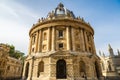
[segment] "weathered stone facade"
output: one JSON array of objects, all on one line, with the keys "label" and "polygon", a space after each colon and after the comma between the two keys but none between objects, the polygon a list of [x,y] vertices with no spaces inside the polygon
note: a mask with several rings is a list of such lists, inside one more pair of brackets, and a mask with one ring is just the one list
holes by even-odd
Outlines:
[{"label": "weathered stone facade", "polygon": [[109,48],[108,48],[110,56],[109,54],[109,56],[105,56],[105,54],[101,54],[101,52],[99,52],[101,61],[100,62],[102,70],[103,77],[104,75],[106,79],[107,80],[120,80],[120,53],[118,49],[118,55],[115,55],[113,51],[113,50],[109,44]]},{"label": "weathered stone facade", "polygon": [[22,61],[16,59],[9,56],[9,53],[8,53],[10,49],[9,46],[8,46],[5,44],[0,44],[0,80],[7,80],[11,79],[12,80],[18,78],[20,78],[22,73],[22,65],[23,67]]},{"label": "weathered stone facade", "polygon": [[48,14],[47,18],[43,18],[39,19],[38,23],[34,24],[29,33],[30,36],[29,53],[25,61],[24,69],[23,74],[23,78],[29,80],[60,80],[58,79],[67,80],[86,80],[84,79],[93,80],[98,80],[98,79],[102,80],[102,75],[100,65],[100,60],[96,53],[94,42],[94,31],[90,24],[85,22],[83,18],[77,17],[73,14],[73,12],[63,7],[65,6],[61,3],[60,3],[55,10],[54,10]]}]

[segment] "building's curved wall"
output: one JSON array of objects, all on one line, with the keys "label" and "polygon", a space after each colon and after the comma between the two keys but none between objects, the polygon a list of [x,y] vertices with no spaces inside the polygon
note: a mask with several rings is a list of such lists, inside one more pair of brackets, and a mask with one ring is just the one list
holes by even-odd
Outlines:
[{"label": "building's curved wall", "polygon": [[29,54],[34,53],[44,52],[53,51],[63,50],[64,51],[66,50],[79,52],[82,51],[84,51],[92,53],[96,53],[95,51],[94,40],[93,35],[94,37],[94,32],[91,26],[79,20],[73,19],[57,19],[53,20],[49,20],[42,22],[38,23],[32,27],[32,30],[31,28],[29,35],[30,33],[30,41]]}]

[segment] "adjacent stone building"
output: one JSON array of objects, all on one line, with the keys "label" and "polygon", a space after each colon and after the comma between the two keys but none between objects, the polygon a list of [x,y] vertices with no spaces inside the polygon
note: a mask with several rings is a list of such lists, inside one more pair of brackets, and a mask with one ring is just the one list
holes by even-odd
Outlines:
[{"label": "adjacent stone building", "polygon": [[21,77],[22,72],[22,68],[23,64],[22,61],[19,60],[9,56],[9,53],[8,53],[10,49],[10,47],[5,44],[0,44],[0,80],[9,80],[9,79],[13,80]]},{"label": "adjacent stone building", "polygon": [[104,77],[105,75],[105,79],[108,80],[120,80],[120,53],[118,49],[118,53],[117,51],[118,55],[115,55],[113,51],[113,50],[110,45],[108,46],[109,56],[105,56],[105,54],[101,54],[101,52],[99,52],[101,61],[101,64],[100,62],[102,69],[102,73]]},{"label": "adjacent stone building", "polygon": [[30,36],[29,51],[28,55],[25,61],[24,69],[23,74],[23,78],[27,80],[88,80],[102,80],[102,74],[100,66],[100,59],[96,54],[95,46],[94,41],[94,31],[90,24],[85,22],[83,18],[77,17],[73,14],[73,12],[63,7],[65,6],[61,3],[52,11],[47,14],[49,15],[45,18],[41,18],[36,24],[33,24],[33,26],[30,30],[29,35]]}]

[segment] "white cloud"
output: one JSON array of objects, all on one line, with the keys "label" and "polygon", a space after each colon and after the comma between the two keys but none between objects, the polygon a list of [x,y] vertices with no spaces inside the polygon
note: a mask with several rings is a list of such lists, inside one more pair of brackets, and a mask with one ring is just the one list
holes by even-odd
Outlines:
[{"label": "white cloud", "polygon": [[29,35],[28,37],[29,31],[29,30],[31,27],[33,22],[35,22],[35,21],[38,17],[38,15],[33,11],[25,6],[18,3],[14,1],[15,2],[10,2],[10,0],[8,2],[8,0],[6,1],[1,1],[0,4],[0,18],[1,16],[0,21],[0,43],[4,43],[13,44],[16,48],[16,49],[24,52],[27,53],[28,49]]}]

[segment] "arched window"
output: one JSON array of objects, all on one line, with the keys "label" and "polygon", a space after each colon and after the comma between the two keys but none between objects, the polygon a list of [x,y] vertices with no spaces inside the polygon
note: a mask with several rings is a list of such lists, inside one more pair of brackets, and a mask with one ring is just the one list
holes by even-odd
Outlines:
[{"label": "arched window", "polygon": [[47,46],[45,45],[43,45],[43,50],[46,50],[47,48]]},{"label": "arched window", "polygon": [[36,36],[35,34],[32,38],[32,44],[34,44],[36,40]]},{"label": "arched window", "polygon": [[92,50],[90,46],[89,48],[89,52],[92,52]]},{"label": "arched window", "polygon": [[111,64],[108,60],[108,71],[112,71]]},{"label": "arched window", "polygon": [[79,51],[80,51],[80,44],[76,44],[76,50]]},{"label": "arched window", "polygon": [[97,78],[101,77],[100,76],[99,65],[97,61],[95,61],[95,69]]},{"label": "arched window", "polygon": [[86,70],[85,69],[86,67],[84,62],[82,61],[80,61],[79,64],[79,70],[81,77],[84,77],[86,74]]},{"label": "arched window", "polygon": [[26,65],[25,71],[25,75],[26,79],[27,79],[29,72],[29,62],[27,62]]},{"label": "arched window", "polygon": [[91,37],[90,33],[87,33],[87,41],[89,42],[91,39]]},{"label": "arched window", "polygon": [[47,40],[47,33],[45,31],[44,36],[44,40]]},{"label": "arched window", "polygon": [[44,62],[42,60],[40,63],[39,61],[38,68],[38,72],[37,76],[39,77],[41,72],[44,72]]},{"label": "arched window", "polygon": [[102,69],[105,70],[104,63],[101,63]]},{"label": "arched window", "polygon": [[32,52],[34,52],[34,48],[32,48]]},{"label": "arched window", "polygon": [[8,66],[7,68],[8,72],[10,70],[10,66]]}]

